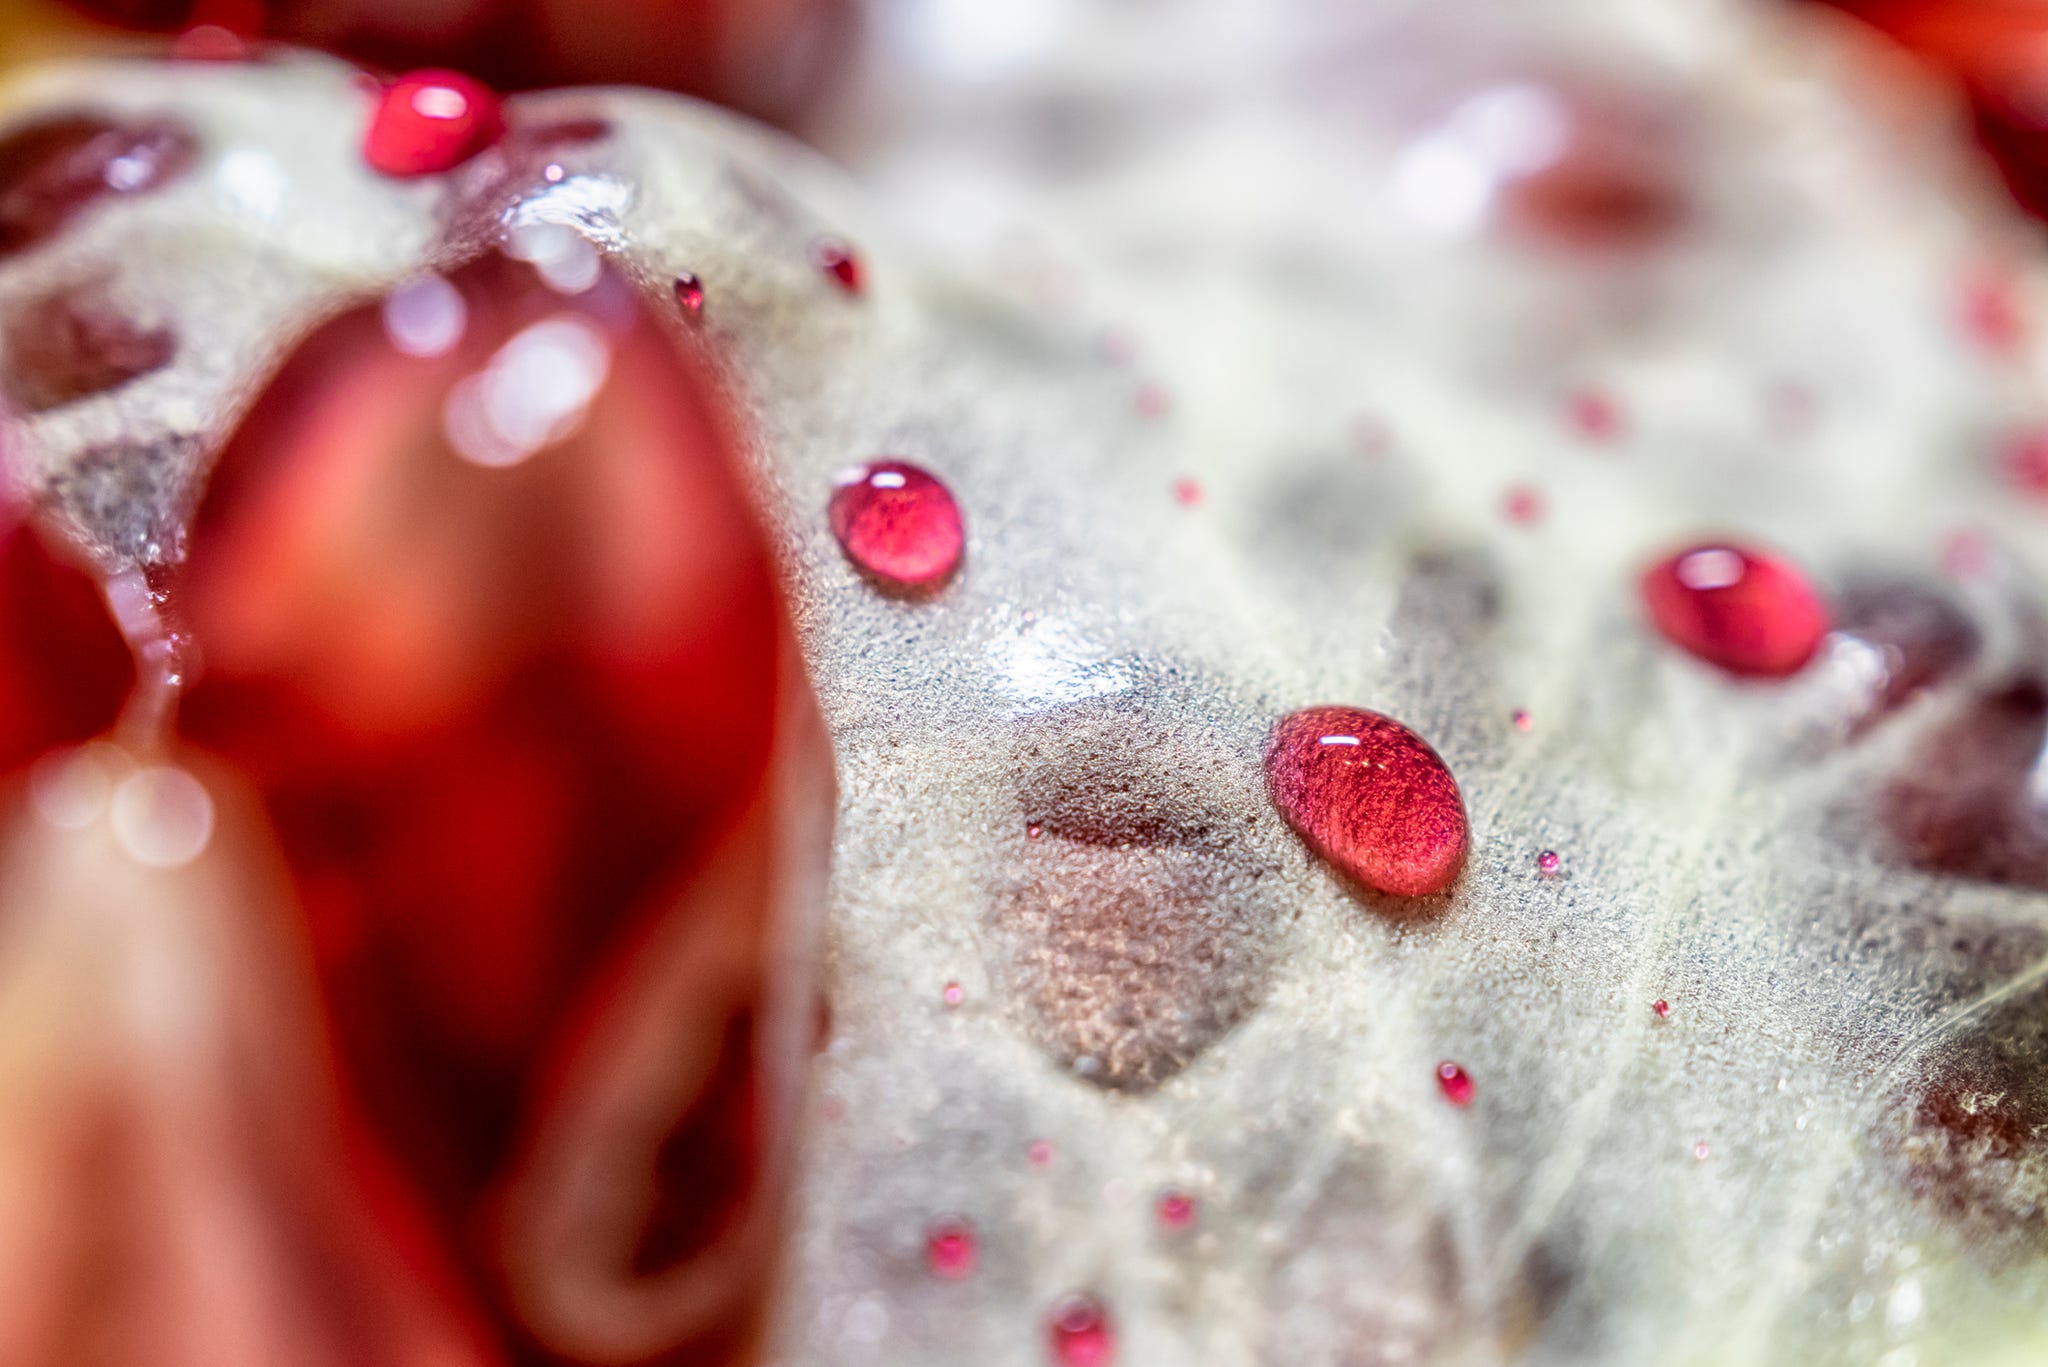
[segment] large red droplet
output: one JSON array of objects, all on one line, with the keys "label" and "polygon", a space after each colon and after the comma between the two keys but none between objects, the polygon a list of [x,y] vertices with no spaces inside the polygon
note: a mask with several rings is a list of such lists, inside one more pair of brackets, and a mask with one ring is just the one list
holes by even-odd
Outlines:
[{"label": "large red droplet", "polygon": [[1294,712],[1279,721],[1268,746],[1265,763],[1268,790],[1281,815],[1320,854],[1354,877],[1379,891],[1417,897],[1444,890],[1457,878],[1468,849],[1468,823],[1460,791],[1447,766],[1431,747],[1407,727],[1380,714],[1349,706],[1325,705]]},{"label": "large red droplet", "polygon": [[1091,1296],[1077,1294],[1066,1298],[1056,1305],[1049,1322],[1049,1341],[1053,1361],[1060,1367],[1109,1367],[1116,1357],[1115,1337],[1108,1315],[1100,1302]]},{"label": "large red droplet", "polygon": [[845,552],[858,568],[887,585],[905,589],[928,589],[942,584],[957,568],[965,546],[961,513],[950,491],[937,478],[916,465],[896,460],[882,460],[854,469],[841,478],[830,499],[828,514],[831,527]]},{"label": "large red droplet", "polygon": [[848,244],[836,238],[823,238],[811,244],[810,255],[815,265],[848,294],[859,294],[864,284],[864,273],[859,258]]},{"label": "large red droplet", "polygon": [[[204,667],[181,708],[183,733],[231,761],[265,797],[313,929],[345,1059],[387,1138],[452,1218],[500,1174],[546,1053],[619,970],[614,957],[678,900],[762,786],[783,665],[784,625],[765,543],[730,465],[731,435],[708,390],[625,280],[607,270],[585,293],[565,298],[530,267],[493,254],[448,276],[467,326],[430,356],[401,351],[376,304],[337,319],[302,344],[223,452],[193,527],[190,559],[171,588],[192,626]],[[682,1174],[748,1125],[751,1046],[737,1043],[738,1082],[703,1084],[723,1113],[690,1117],[668,1171]],[[729,1005],[704,1010],[739,1020],[753,991],[737,975],[770,924],[742,881],[718,904]],[[720,1158],[732,1180],[708,1185],[677,1177],[691,1202],[732,1202],[746,1191],[746,1163]],[[715,1225],[667,1210],[660,1221],[677,1229]]]},{"label": "large red droplet", "polygon": [[364,137],[364,156],[375,170],[392,177],[413,177],[447,172],[497,141],[505,130],[498,96],[481,83],[456,71],[422,70],[399,78],[383,90]]},{"label": "large red droplet", "polygon": [[182,126],[163,118],[121,122],[81,114],[52,117],[29,124],[0,139],[0,253],[19,251],[45,238],[81,209],[99,198],[147,191],[185,170],[193,161],[196,149],[192,136]]},{"label": "large red droplet", "polygon": [[0,510],[0,771],[12,771],[54,747],[82,742],[106,732],[114,723],[136,680],[132,651],[113,622],[99,584],[68,555],[53,552],[35,527],[10,508]]},{"label": "large red droplet", "polygon": [[1783,677],[1796,673],[1811,660],[1830,628],[1828,610],[1804,574],[1787,561],[1754,549],[1727,543],[1704,543],[1669,556],[1644,573],[1639,586],[1651,620],[1663,637],[1695,656],[1738,676]]}]

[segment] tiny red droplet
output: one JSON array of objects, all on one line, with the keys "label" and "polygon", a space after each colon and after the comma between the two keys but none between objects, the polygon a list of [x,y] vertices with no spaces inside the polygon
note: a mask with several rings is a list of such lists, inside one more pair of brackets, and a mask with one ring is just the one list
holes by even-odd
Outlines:
[{"label": "tiny red droplet", "polygon": [[1701,1140],[1695,1143],[1693,1147],[1693,1155],[1697,1161],[1705,1161],[1710,1155],[1710,1147],[1707,1141]]},{"label": "tiny red droplet", "polygon": [[2031,498],[2048,499],[2048,428],[2032,428],[2013,435],[2006,440],[1998,454],[1996,465],[2000,480],[2012,490]]},{"label": "tiny red droplet", "polygon": [[1540,871],[1545,874],[1554,874],[1560,866],[1560,859],[1556,852],[1549,850],[1545,850],[1540,852],[1537,858],[1537,864]]},{"label": "tiny red droplet", "polygon": [[677,276],[674,285],[674,293],[679,306],[690,315],[700,314],[704,306],[705,292],[701,281],[694,273],[685,272]]},{"label": "tiny red droplet", "polygon": [[1695,656],[1736,675],[1773,678],[1794,675],[1812,659],[1829,630],[1829,612],[1803,573],[1789,562],[1752,548],[1709,542],[1678,552],[1655,565],[1642,576],[1640,590],[1652,622],[1666,639]]},{"label": "tiny red droplet", "polygon": [[1155,382],[1148,381],[1139,384],[1134,394],[1134,405],[1140,416],[1150,419],[1163,417],[1170,407],[1170,397],[1163,386]]},{"label": "tiny red droplet", "polygon": [[1094,1297],[1073,1294],[1056,1305],[1049,1322],[1049,1340],[1053,1361],[1060,1367],[1107,1367],[1115,1360],[1115,1339],[1106,1311]]},{"label": "tiny red droplet", "polygon": [[942,1000],[947,1007],[956,1007],[964,1001],[964,990],[958,982],[948,982],[942,990]]},{"label": "tiny red droplet", "polygon": [[1567,419],[1575,431],[1589,440],[1605,442],[1619,438],[1623,428],[1623,416],[1618,403],[1603,391],[1582,388],[1570,395],[1566,403]]},{"label": "tiny red droplet", "polygon": [[1503,513],[1510,522],[1522,526],[1532,525],[1540,521],[1545,510],[1544,501],[1540,493],[1526,485],[1512,486],[1504,495],[1502,502]]},{"label": "tiny red droplet", "polygon": [[1660,998],[1652,1002],[1651,1009],[1660,1019],[1669,1017],[1671,1010],[1670,1004],[1667,1000]]},{"label": "tiny red droplet", "polygon": [[972,1227],[962,1220],[948,1220],[935,1225],[926,1233],[926,1264],[932,1275],[944,1280],[959,1281],[972,1277],[978,1264],[978,1239]]},{"label": "tiny red droplet", "polygon": [[1525,733],[1530,732],[1533,727],[1533,719],[1529,711],[1518,709],[1513,712],[1511,720],[1516,729]]},{"label": "tiny red droplet", "polygon": [[364,156],[374,170],[391,177],[413,177],[447,172],[496,142],[505,130],[498,96],[481,83],[456,71],[432,69],[409,73],[384,88],[370,120],[363,145]]},{"label": "tiny red droplet", "polygon": [[1265,755],[1268,792],[1283,817],[1318,853],[1372,888],[1402,896],[1419,896],[1442,891],[1456,879],[1466,856],[1469,837],[1466,813],[1456,781],[1438,754],[1411,730],[1390,718],[1352,706],[1324,705],[1293,712],[1278,723]]},{"label": "tiny red droplet", "polygon": [[887,584],[908,589],[931,588],[943,583],[958,567],[964,548],[964,531],[958,506],[947,487],[923,468],[900,460],[881,460],[858,468],[843,476],[831,496],[828,513],[830,525],[845,552],[857,567]]},{"label": "tiny red droplet", "polygon": [[1183,506],[1192,508],[1200,505],[1204,496],[1203,486],[1193,478],[1182,478],[1175,482],[1174,493],[1176,501]]},{"label": "tiny red droplet", "polygon": [[1160,1194],[1156,1203],[1157,1219],[1162,1228],[1174,1232],[1185,1231],[1193,1226],[1197,1204],[1192,1196],[1177,1190],[1168,1190]]},{"label": "tiny red droplet", "polygon": [[1995,355],[2008,355],[2018,350],[2027,337],[2027,321],[2014,277],[2007,270],[1984,270],[1965,282],[1961,306],[1961,324],[1966,335],[1984,350]]},{"label": "tiny red droplet", "polygon": [[1464,1069],[1454,1062],[1444,1061],[1437,1066],[1436,1073],[1439,1088],[1446,1100],[1454,1106],[1461,1108],[1469,1106],[1474,1097],[1474,1084]]},{"label": "tiny red droplet", "polygon": [[847,293],[856,295],[862,291],[864,274],[860,261],[848,244],[836,238],[823,238],[813,243],[809,252],[813,263]]},{"label": "tiny red droplet", "polygon": [[1028,1163],[1035,1168],[1049,1167],[1056,1157],[1056,1149],[1052,1142],[1045,1140],[1035,1140],[1028,1145],[1026,1153]]},{"label": "tiny red droplet", "polygon": [[162,118],[121,124],[87,115],[60,115],[26,125],[0,139],[0,253],[18,251],[43,240],[89,204],[101,198],[145,192],[165,182],[187,169],[196,157],[196,141],[183,126]]},{"label": "tiny red droplet", "polygon": [[1033,822],[1027,824],[1026,833],[1028,839],[1035,840],[1041,838],[1043,831],[1042,824]]}]

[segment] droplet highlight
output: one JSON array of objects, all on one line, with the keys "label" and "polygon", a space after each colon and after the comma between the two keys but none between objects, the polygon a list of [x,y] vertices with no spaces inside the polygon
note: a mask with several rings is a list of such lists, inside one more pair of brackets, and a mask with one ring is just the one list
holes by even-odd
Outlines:
[{"label": "droplet highlight", "polygon": [[972,1226],[961,1220],[947,1220],[934,1225],[927,1231],[925,1253],[927,1268],[935,1278],[948,1281],[962,1281],[972,1277],[978,1266],[979,1240]]}]

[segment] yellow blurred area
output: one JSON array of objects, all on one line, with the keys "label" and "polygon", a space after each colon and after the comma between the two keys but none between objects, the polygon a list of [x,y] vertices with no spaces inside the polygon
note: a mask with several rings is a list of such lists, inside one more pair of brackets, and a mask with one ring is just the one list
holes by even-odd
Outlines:
[{"label": "yellow blurred area", "polygon": [[0,66],[60,53],[74,52],[105,37],[111,30],[52,0],[0,0]]}]

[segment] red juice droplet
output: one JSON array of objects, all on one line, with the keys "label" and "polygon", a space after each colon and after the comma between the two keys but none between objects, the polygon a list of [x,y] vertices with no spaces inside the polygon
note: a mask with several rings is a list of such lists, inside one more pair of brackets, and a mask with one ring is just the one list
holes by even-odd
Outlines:
[{"label": "red juice droplet", "polygon": [[942,1002],[949,1007],[958,1007],[964,1000],[964,990],[958,982],[948,982],[942,990]]},{"label": "red juice droplet", "polygon": [[1996,460],[1996,469],[2001,482],[2015,492],[2033,499],[2048,500],[2048,429],[2034,428],[2014,434],[2003,443]]},{"label": "red juice droplet", "polygon": [[1651,1002],[1651,1011],[1661,1019],[1668,1018],[1671,1012],[1671,1007],[1667,1000],[1660,998]]},{"label": "red juice droplet", "polygon": [[1724,543],[1706,543],[1673,554],[1646,571],[1639,587],[1651,621],[1666,639],[1698,658],[1740,677],[1781,678],[1798,672],[1814,657],[1830,627],[1828,610],[1803,573],[1790,562],[1755,549]]},{"label": "red juice droplet", "polygon": [[1134,406],[1140,416],[1149,419],[1156,419],[1164,416],[1170,407],[1170,396],[1164,387],[1156,382],[1147,381],[1139,384],[1134,393]]},{"label": "red juice droplet", "polygon": [[1436,1075],[1439,1088],[1442,1094],[1451,1105],[1460,1108],[1468,1107],[1474,1098],[1474,1084],[1465,1070],[1455,1062],[1445,1061],[1437,1066]]},{"label": "red juice droplet", "polygon": [[479,82],[456,71],[429,69],[406,74],[384,88],[369,122],[363,144],[363,153],[371,168],[389,177],[408,178],[447,172],[498,141],[505,129],[498,95]]},{"label": "red juice droplet", "polygon": [[1056,1157],[1056,1147],[1048,1140],[1035,1140],[1028,1145],[1026,1153],[1027,1161],[1032,1167],[1042,1169],[1050,1166]]},{"label": "red juice droplet", "polygon": [[829,523],[849,559],[871,577],[895,588],[915,590],[937,588],[957,570],[964,548],[964,530],[958,506],[946,486],[923,468],[898,460],[882,460],[854,469],[841,478],[829,501]]},{"label": "red juice droplet", "polygon": [[1156,1203],[1156,1216],[1161,1227],[1170,1232],[1183,1232],[1193,1227],[1196,1211],[1196,1204],[1193,1197],[1181,1191],[1170,1189],[1160,1194]]},{"label": "red juice droplet", "polygon": [[849,245],[837,238],[824,238],[812,243],[810,254],[813,264],[847,293],[857,295],[863,290],[864,273],[861,263]]},{"label": "red juice droplet", "polygon": [[163,118],[120,123],[83,114],[55,116],[26,125],[0,139],[0,253],[16,252],[43,240],[89,204],[102,198],[146,192],[187,170],[197,155],[196,139],[181,125]]},{"label": "red juice droplet", "polygon": [[693,316],[701,314],[705,300],[705,290],[698,276],[688,271],[677,276],[674,285],[674,293],[678,304],[686,314]]},{"label": "red juice droplet", "polygon": [[973,1275],[978,1265],[979,1244],[977,1235],[970,1225],[960,1220],[948,1220],[935,1225],[927,1232],[925,1253],[927,1268],[933,1276],[943,1280],[956,1281],[966,1280]]},{"label": "red juice droplet", "polygon": [[1526,733],[1530,732],[1533,727],[1533,717],[1527,710],[1518,709],[1512,713],[1511,721],[1517,730]]},{"label": "red juice droplet", "polygon": [[1385,716],[1354,707],[1323,705],[1292,713],[1278,722],[1265,755],[1268,792],[1284,819],[1320,854],[1371,888],[1402,896],[1422,896],[1448,888],[1461,870],[1469,843],[1467,816],[1456,781],[1435,751],[1414,732]]},{"label": "red juice droplet", "polygon": [[1174,497],[1181,506],[1192,508],[1200,505],[1203,501],[1204,493],[1202,485],[1192,478],[1181,478],[1174,484]]},{"label": "red juice droplet", "polygon": [[1519,485],[1510,488],[1502,498],[1502,510],[1508,521],[1519,526],[1532,526],[1542,519],[1545,509],[1544,501],[1540,493],[1526,485]]},{"label": "red juice droplet", "polygon": [[1048,1325],[1052,1361],[1059,1367],[1108,1367],[1115,1359],[1116,1350],[1113,1331],[1105,1309],[1094,1297],[1074,1294],[1056,1304]]},{"label": "red juice droplet", "polygon": [[1566,416],[1571,427],[1583,437],[1595,442],[1608,442],[1619,438],[1623,430],[1623,415],[1617,402],[1605,392],[1592,389],[1581,389],[1570,395],[1566,403]]},{"label": "red juice droplet", "polygon": [[1543,850],[1537,857],[1537,866],[1544,875],[1555,874],[1560,866],[1560,859],[1556,852],[1549,850]]}]

